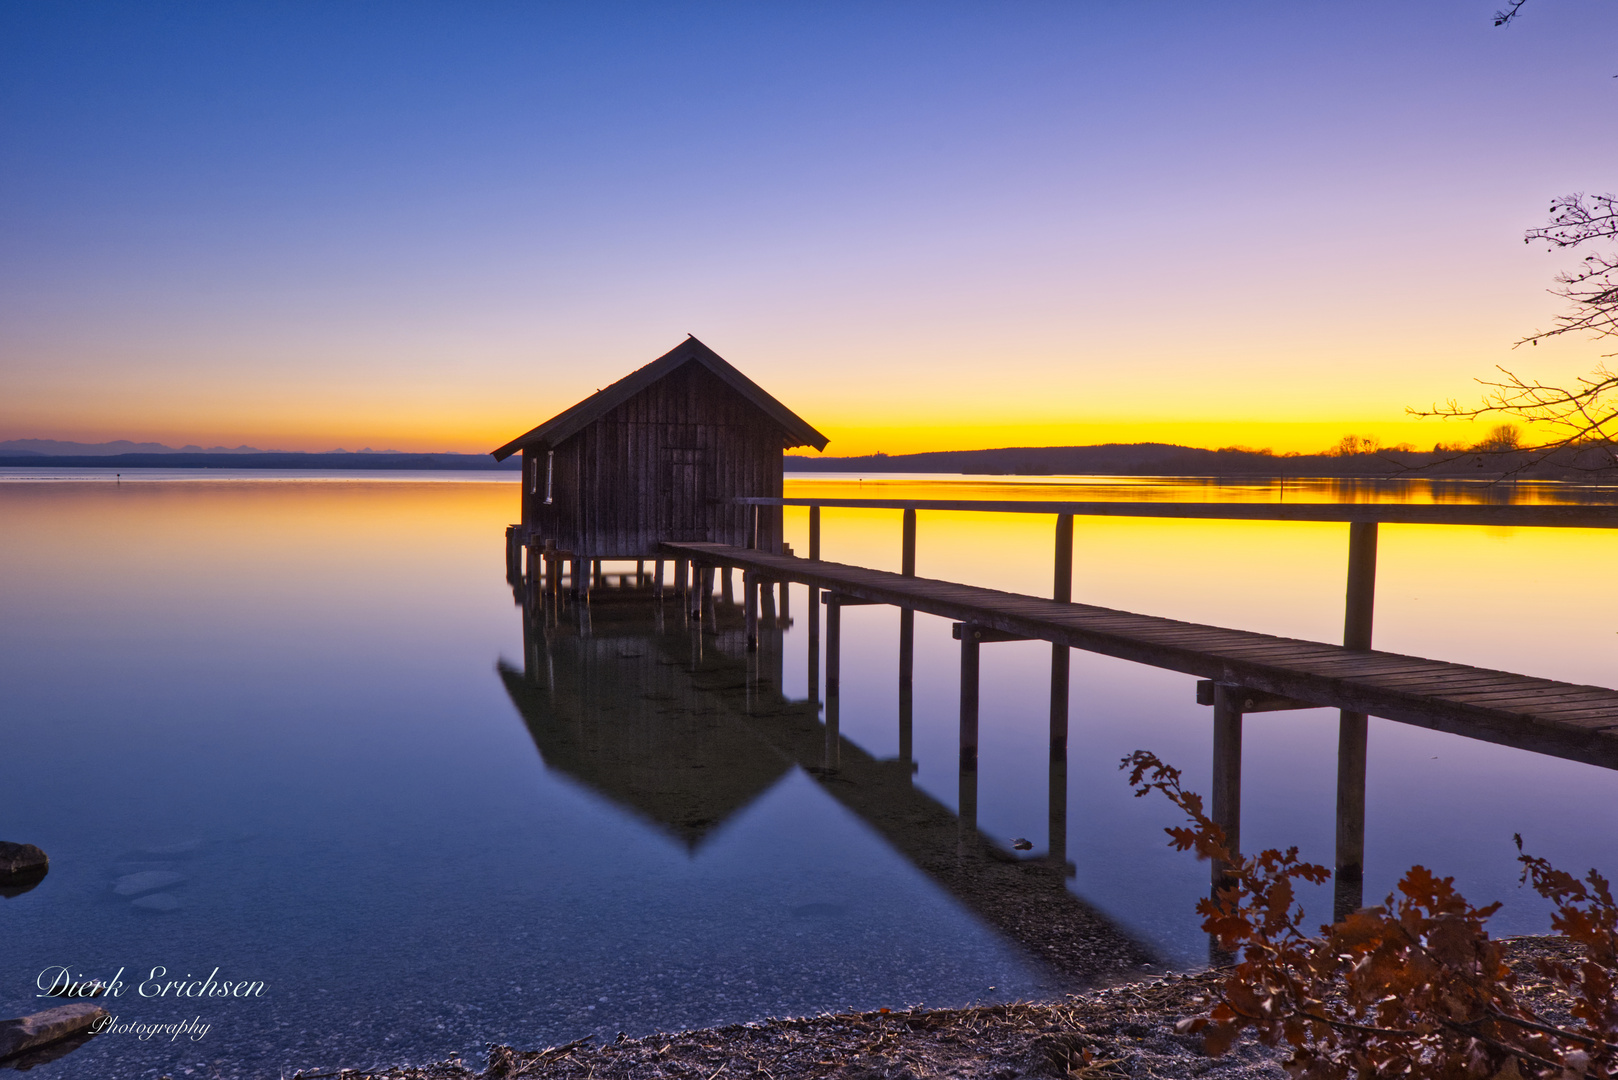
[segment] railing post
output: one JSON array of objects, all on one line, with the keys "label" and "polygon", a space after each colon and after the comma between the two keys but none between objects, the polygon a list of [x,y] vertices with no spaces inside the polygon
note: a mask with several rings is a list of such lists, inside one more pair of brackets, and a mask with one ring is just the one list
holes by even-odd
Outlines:
[{"label": "railing post", "polygon": [[901,564],[901,576],[914,577],[916,573],[916,547],[917,515],[914,509],[906,508],[903,513]]},{"label": "railing post", "polygon": [[[1367,714],[1345,711],[1340,712],[1336,818],[1336,849],[1334,883],[1334,920],[1340,920],[1363,905],[1365,795],[1368,723]],[[1346,648],[1368,650],[1372,645],[1378,530],[1377,522],[1351,522],[1343,643]]]},{"label": "railing post", "polygon": [[[1066,759],[1069,718],[1070,674],[1071,650],[1067,646],[1052,642],[1050,701],[1050,753],[1052,762]],[[1072,514],[1058,514],[1055,535],[1053,599],[1061,602],[1071,602],[1072,583],[1073,519]]]}]

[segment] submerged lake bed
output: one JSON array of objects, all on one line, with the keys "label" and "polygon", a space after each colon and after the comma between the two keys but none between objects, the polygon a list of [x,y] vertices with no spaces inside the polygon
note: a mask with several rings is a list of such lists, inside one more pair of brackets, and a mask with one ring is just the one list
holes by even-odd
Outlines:
[{"label": "submerged lake bed", "polygon": [[[1068,918],[1111,950],[1094,971],[1192,969],[1207,958],[1193,909],[1208,868],[1165,848],[1171,807],[1132,798],[1116,763],[1134,748],[1150,748],[1207,790],[1210,726],[1188,677],[1074,652],[1060,872],[1049,873],[1048,645],[1017,641],[985,647],[976,831],[989,871],[961,871],[956,768],[957,653],[947,621],[918,616],[911,761],[902,763],[897,718],[897,611],[870,606],[844,612],[839,770],[828,771],[811,752],[825,708],[808,666],[806,592],[794,587],[763,686],[749,682],[735,629],[695,643],[672,603],[660,624],[641,597],[598,596],[586,634],[563,615],[540,655],[502,571],[501,530],[516,514],[516,481],[488,474],[97,477],[17,471],[0,478],[0,529],[8,566],[0,585],[0,685],[9,780],[0,791],[0,839],[39,844],[53,863],[39,887],[0,901],[0,1013],[37,1012],[40,974],[58,967],[130,987],[107,1007],[125,1023],[208,1022],[204,1037],[100,1036],[40,1074],[274,1076],[286,1069],[479,1056],[490,1041],[527,1046],[832,1010],[1040,998],[1083,984],[1080,961],[1053,960],[1003,908],[1024,896],[1038,917]],[[1512,834],[1568,870],[1618,869],[1617,778],[1605,770],[1372,719],[1368,793],[1366,899],[1381,898],[1412,862],[1449,874],[1472,901],[1505,900],[1496,933],[1544,932],[1546,908],[1518,885]],[[1600,572],[1614,538],[1597,530],[1388,527],[1381,542],[1376,638],[1378,648],[1596,685],[1614,685],[1618,585]],[[1132,611],[1331,642],[1341,635],[1346,525],[1102,518],[1076,523],[1074,599]],[[1177,480],[788,477],[788,495],[899,498],[1500,500],[1498,486],[1342,483],[1232,486]],[[1315,709],[1247,718],[1243,846],[1300,845],[1306,857],[1330,863],[1337,714]],[[1037,515],[921,514],[918,573],[1037,595],[1050,590],[1051,520]],[[825,510],[825,558],[897,570],[899,513]],[[210,977],[263,984],[255,997],[185,999],[140,994],[147,982]],[[1579,501],[1602,493],[1551,484],[1519,487],[1516,498]],[[787,509],[786,538],[804,552],[804,513]],[[1325,891],[1306,902],[1328,919]]]}]

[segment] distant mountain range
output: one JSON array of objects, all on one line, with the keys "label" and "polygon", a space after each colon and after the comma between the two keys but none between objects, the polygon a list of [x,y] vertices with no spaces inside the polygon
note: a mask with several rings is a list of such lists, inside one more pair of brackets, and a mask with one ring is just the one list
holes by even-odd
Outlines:
[{"label": "distant mountain range", "polygon": [[[138,443],[126,440],[97,443],[87,443],[42,439],[15,439],[0,441],[0,455],[37,454],[56,457],[75,456],[103,456],[127,454],[250,454],[294,452],[273,450],[267,451],[244,445],[232,448],[220,446],[205,448],[193,445],[175,448],[155,443]],[[404,452],[394,450],[376,451],[366,448],[356,453],[400,454]],[[341,448],[325,453],[350,453]]]},{"label": "distant mountain range", "polygon": [[0,466],[19,467],[154,468],[213,468],[293,470],[301,469],[426,470],[519,470],[522,462],[518,456],[499,464],[486,454],[432,453],[409,453],[393,450],[376,451],[369,448],[353,452],[342,450],[323,452],[267,451],[247,446],[202,448],[194,445],[177,448],[155,443],[140,443],[124,440],[92,444],[55,440],[17,439],[0,441]]},{"label": "distant mountain range", "polygon": [[[1599,448],[1568,448],[1538,459],[1522,452],[1491,453],[1460,449],[1421,451],[1407,449],[1304,455],[1235,448],[1212,450],[1157,443],[1007,448],[851,457],[785,456],[785,470],[796,473],[941,473],[1032,476],[1387,477],[1404,476],[1494,478],[1508,472],[1521,478],[1610,480],[1611,456]],[[33,439],[0,440],[0,467],[177,468],[371,470],[519,470],[522,462],[517,454],[498,464],[487,454],[433,453],[364,450],[322,452],[265,451],[250,447],[178,447],[124,440],[95,444]]]},{"label": "distant mountain range", "polygon": [[1533,461],[1523,452],[1490,453],[1459,449],[1424,451],[1406,449],[1303,455],[1237,448],[1213,450],[1158,443],[1138,443],[1086,446],[1005,448],[854,457],[786,456],[785,467],[788,472],[852,473],[938,473],[1039,476],[1043,475],[1255,477],[1392,477],[1396,476],[1492,478],[1509,470],[1523,478],[1596,479],[1589,470],[1610,466],[1611,457],[1599,448],[1569,448]]}]

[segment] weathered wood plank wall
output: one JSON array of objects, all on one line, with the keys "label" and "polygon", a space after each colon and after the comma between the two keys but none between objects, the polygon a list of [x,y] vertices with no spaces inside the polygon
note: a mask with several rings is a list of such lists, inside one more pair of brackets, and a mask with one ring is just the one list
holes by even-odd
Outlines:
[{"label": "weathered wood plank wall", "polygon": [[[544,505],[546,450],[525,450],[524,524],[561,547],[588,558],[656,558],[658,542],[669,540],[747,545],[751,509],[733,501],[739,497],[782,497],[784,436],[779,427],[707,369],[691,363],[653,384],[554,449],[550,506]],[[779,550],[781,512],[767,507],[761,519],[760,548]]]}]

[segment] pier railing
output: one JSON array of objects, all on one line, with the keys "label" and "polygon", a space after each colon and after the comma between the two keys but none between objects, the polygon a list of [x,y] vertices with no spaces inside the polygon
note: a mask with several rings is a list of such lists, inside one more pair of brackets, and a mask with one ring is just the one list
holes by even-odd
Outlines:
[{"label": "pier railing", "polygon": [[[1224,502],[976,500],[752,497],[735,500],[752,508],[754,537],[761,536],[758,519],[772,508],[807,507],[809,560],[820,560],[822,508],[895,510],[903,513],[901,576],[915,577],[918,512],[1031,514],[1055,516],[1052,599],[1072,603],[1074,517],[1113,517],[1285,522],[1341,522],[1349,525],[1343,648],[1364,652],[1372,648],[1378,529],[1381,524],[1605,529],[1618,528],[1618,506],[1367,503],[1258,503]],[[1311,707],[1310,703],[1246,686],[1211,681],[1198,686],[1198,701],[1213,705],[1214,771],[1211,810],[1236,845],[1239,834],[1242,713]],[[1367,713],[1340,709],[1336,821],[1337,910],[1340,914],[1358,905],[1363,872],[1367,733]],[[962,707],[963,771],[976,756],[978,644],[982,641],[1014,640],[1018,637],[968,623],[954,628],[962,644]],[[1053,760],[1066,757],[1069,647],[1052,641],[1051,726]],[[913,610],[900,608],[900,711],[907,714],[913,658]],[[863,602],[828,593],[828,654],[826,679],[828,696],[836,695],[838,610],[844,602]],[[811,635],[818,638],[818,618],[810,624]],[[811,588],[811,611],[819,607]]]}]

